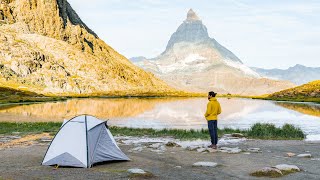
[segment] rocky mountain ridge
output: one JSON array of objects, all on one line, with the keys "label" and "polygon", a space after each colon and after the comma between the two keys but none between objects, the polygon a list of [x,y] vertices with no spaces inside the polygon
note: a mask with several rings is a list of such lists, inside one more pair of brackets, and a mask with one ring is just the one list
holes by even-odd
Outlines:
[{"label": "rocky mountain ridge", "polygon": [[171,92],[176,90],[171,88],[165,83],[153,75],[135,66],[127,59],[105,43],[89,28],[85,25],[77,14],[66,0],[54,0],[50,1],[34,0],[0,0],[0,82],[2,86],[21,88],[26,88],[36,93],[60,95],[111,94],[115,94],[122,92],[121,94],[153,94]]}]

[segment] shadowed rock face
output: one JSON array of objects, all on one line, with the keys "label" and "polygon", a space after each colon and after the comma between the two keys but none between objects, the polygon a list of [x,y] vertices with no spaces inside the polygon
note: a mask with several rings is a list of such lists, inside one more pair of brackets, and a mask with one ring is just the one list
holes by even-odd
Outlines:
[{"label": "shadowed rock face", "polygon": [[271,93],[288,88],[293,87],[294,84],[284,81],[277,81],[263,78],[256,72],[242,63],[240,59],[229,50],[220,44],[213,38],[209,37],[207,28],[192,9],[187,12],[187,17],[170,38],[165,51],[157,57],[150,59],[139,59],[133,62],[146,70],[154,73],[173,87],[179,89],[197,92],[207,92],[213,90],[219,93],[226,93],[248,95],[258,95]]},{"label": "shadowed rock face", "polygon": [[38,93],[71,95],[88,94],[112,94],[115,92],[128,92],[128,94],[139,94],[148,92],[163,93],[173,90],[164,83],[152,75],[135,66],[123,56],[102,41],[79,17],[66,0],[53,0],[49,1],[37,0],[0,0],[0,81],[2,85],[10,87],[26,87],[30,90]]}]

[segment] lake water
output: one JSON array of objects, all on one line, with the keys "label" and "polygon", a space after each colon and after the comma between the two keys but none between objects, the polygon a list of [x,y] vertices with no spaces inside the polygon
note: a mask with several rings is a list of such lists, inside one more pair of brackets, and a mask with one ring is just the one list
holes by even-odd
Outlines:
[{"label": "lake water", "polygon": [[[207,128],[207,123],[203,116],[206,109],[207,98],[117,98],[113,99],[107,98],[91,98],[89,99],[72,99],[61,102],[51,102],[36,104],[21,105],[13,104],[0,106],[0,121],[34,122],[47,121],[61,122],[65,119],[69,119],[80,114],[90,114],[104,120],[108,120],[109,125],[143,128],[153,128],[158,129],[165,128],[196,129]],[[272,123],[277,126],[281,126],[286,123],[294,125],[301,128],[308,135],[307,140],[320,140],[320,104],[308,103],[275,102],[270,101],[234,98],[229,99],[220,97],[219,102],[221,103],[222,113],[219,117],[218,124],[220,128],[224,127],[245,129],[256,123]]]}]

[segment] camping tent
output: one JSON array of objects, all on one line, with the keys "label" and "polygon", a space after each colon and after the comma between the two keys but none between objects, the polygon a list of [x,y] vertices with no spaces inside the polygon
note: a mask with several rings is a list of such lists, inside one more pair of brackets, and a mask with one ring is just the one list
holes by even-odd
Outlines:
[{"label": "camping tent", "polygon": [[56,135],[49,146],[42,163],[42,165],[51,165],[68,166],[89,168],[94,164],[100,162],[106,161],[123,160],[130,160],[120,149],[117,145],[105,122],[98,119],[92,116],[85,115],[81,115],[73,118],[71,120],[64,122],[58,133]]}]

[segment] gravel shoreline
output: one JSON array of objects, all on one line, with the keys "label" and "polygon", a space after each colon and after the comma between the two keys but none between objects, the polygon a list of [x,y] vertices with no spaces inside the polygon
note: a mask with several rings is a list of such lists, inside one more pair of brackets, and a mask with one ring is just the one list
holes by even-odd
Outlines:
[{"label": "gravel shoreline", "polygon": [[[250,176],[250,173],[265,167],[269,167],[284,164],[295,165],[299,167],[301,171],[281,177],[281,179],[320,179],[320,173],[318,169],[320,166],[320,151],[319,153],[320,142],[293,141],[255,140],[250,140],[224,137],[218,151],[210,151],[205,148],[208,142],[202,141],[180,141],[173,139],[164,138],[118,137],[115,138],[123,152],[128,155],[131,161],[123,162],[112,162],[99,164],[90,169],[78,168],[61,168],[55,169],[54,167],[42,166],[40,164],[50,141],[47,137],[37,140],[27,140],[23,143],[13,144],[10,146],[2,146],[10,142],[3,143],[0,147],[0,179],[104,179],[265,179]],[[143,174],[132,174],[128,170],[133,168],[138,168],[148,173]],[[194,164],[201,162],[211,162],[212,167],[194,166]],[[312,158],[306,158],[298,157],[297,154],[311,154]],[[290,157],[286,153],[293,153],[297,155]]]}]

